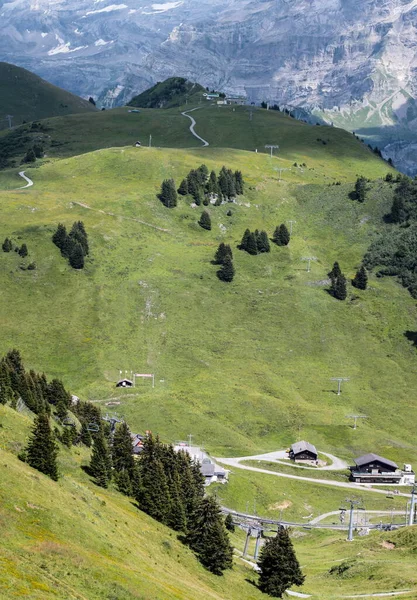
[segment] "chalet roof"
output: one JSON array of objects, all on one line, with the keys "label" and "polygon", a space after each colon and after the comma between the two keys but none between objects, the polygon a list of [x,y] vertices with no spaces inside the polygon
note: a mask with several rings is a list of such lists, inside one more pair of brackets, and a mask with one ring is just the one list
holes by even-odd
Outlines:
[{"label": "chalet roof", "polygon": [[301,453],[301,452],[308,451],[316,455],[317,455],[317,451],[314,445],[313,445],[308,442],[304,441],[302,441],[292,444],[291,449],[294,455]]},{"label": "chalet roof", "polygon": [[123,383],[128,383],[128,384],[133,386],[133,381],[129,380],[131,379],[124,378],[122,379],[117,382],[117,385],[119,385]]},{"label": "chalet roof", "polygon": [[394,462],[388,459],[379,456],[373,453],[368,453],[354,460],[355,464],[359,467],[366,465],[372,462],[376,462],[377,461],[393,468],[398,469],[398,465]]},{"label": "chalet roof", "polygon": [[214,463],[202,463],[200,467],[200,472],[206,477],[211,477],[214,475],[215,467]]}]

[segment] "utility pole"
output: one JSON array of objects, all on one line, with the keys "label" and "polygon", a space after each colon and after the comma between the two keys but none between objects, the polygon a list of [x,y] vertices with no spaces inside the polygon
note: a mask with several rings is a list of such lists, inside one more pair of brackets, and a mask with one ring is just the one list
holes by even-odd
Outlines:
[{"label": "utility pole", "polygon": [[290,235],[292,235],[293,229],[293,224],[297,223],[296,222],[295,220],[288,220],[288,222],[290,225]]},{"label": "utility pole", "polygon": [[191,434],[189,434],[188,437],[189,443],[189,447],[193,446],[192,445],[192,439],[193,435]]},{"label": "utility pole", "polygon": [[355,506],[361,504],[361,500],[347,499],[346,502],[350,504],[350,510],[349,525],[348,536],[347,541],[353,541],[353,530],[354,512]]},{"label": "utility pole", "polygon": [[13,128],[12,127],[12,122],[13,116],[11,115],[6,115],[6,120],[8,121],[9,129]]},{"label": "utility pole", "polygon": [[414,484],[413,487],[411,497],[410,509],[408,525],[411,526],[414,524],[414,514],[417,501],[416,492],[417,494],[416,484]]},{"label": "utility pole", "polygon": [[317,261],[317,258],[315,257],[304,257],[300,260],[305,261],[307,261],[307,272],[310,272],[311,270],[311,262],[313,261]]},{"label": "utility pole", "polygon": [[353,429],[356,430],[357,428],[357,419],[365,419],[368,417],[365,415],[347,415],[346,418],[350,418],[354,419],[354,424]]},{"label": "utility pole", "polygon": [[275,149],[279,149],[279,145],[265,145],[265,149],[270,149],[270,156],[272,159],[273,155],[273,150]]},{"label": "utility pole", "polygon": [[151,149],[152,145],[152,136],[150,133],[149,140],[149,146]]},{"label": "utility pole", "polygon": [[341,393],[341,383],[345,381],[349,381],[349,378],[339,377],[329,379],[332,381],[337,381],[338,383],[338,388],[337,395],[340,395]]}]

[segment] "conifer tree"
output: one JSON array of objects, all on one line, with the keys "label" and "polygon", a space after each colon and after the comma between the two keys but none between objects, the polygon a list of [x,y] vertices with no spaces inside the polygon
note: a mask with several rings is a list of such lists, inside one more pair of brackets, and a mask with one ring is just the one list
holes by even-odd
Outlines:
[{"label": "conifer tree", "polygon": [[235,271],[231,257],[227,254],[224,258],[222,264],[220,268],[217,272],[217,277],[222,281],[226,282],[230,282],[234,279]]},{"label": "conifer tree", "polygon": [[270,246],[268,236],[266,232],[264,231],[260,231],[257,237],[257,247],[258,253],[266,253],[270,252]]},{"label": "conifer tree", "polygon": [[368,278],[366,270],[364,266],[362,265],[355,275],[354,279],[352,281],[352,285],[358,289],[365,290],[366,290],[368,281]]},{"label": "conifer tree", "polygon": [[58,451],[53,432],[51,430],[48,417],[46,413],[41,413],[35,419],[32,431],[32,435],[26,448],[26,461],[30,466],[47,475],[56,482],[58,478],[57,457]]},{"label": "conifer tree", "polygon": [[347,296],[346,279],[345,277],[342,273],[335,281],[335,282],[332,288],[333,293],[334,297],[340,300],[345,300]]},{"label": "conifer tree", "polygon": [[189,531],[186,537],[186,542],[197,555],[200,561],[208,570],[217,575],[221,575],[225,569],[232,568],[232,560],[233,552],[218,504],[214,497],[206,497],[201,500],[189,521],[188,526]]},{"label": "conifer tree", "polygon": [[233,258],[232,251],[230,245],[225,244],[222,242],[219,246],[215,254],[214,260],[214,264],[223,264],[224,259],[228,254],[232,260]]},{"label": "conifer tree", "polygon": [[114,478],[118,491],[127,496],[132,496],[133,492],[131,480],[129,473],[125,468],[115,473]]},{"label": "conifer tree", "polygon": [[362,203],[364,202],[366,198],[367,187],[367,179],[362,176],[357,179],[355,183],[355,192],[354,190],[355,199]]},{"label": "conifer tree", "polygon": [[64,445],[65,445],[69,448],[71,448],[73,440],[71,429],[73,428],[66,426],[63,431],[61,436],[61,440]]},{"label": "conifer tree", "polygon": [[211,219],[209,214],[207,211],[203,211],[201,215],[200,219],[198,222],[200,226],[201,227],[206,230],[211,230]]},{"label": "conifer tree", "polygon": [[242,195],[244,190],[243,187],[244,186],[243,177],[241,171],[235,171],[234,175],[235,187],[237,196],[238,195]]},{"label": "conifer tree", "polygon": [[33,148],[29,148],[26,153],[22,161],[24,163],[31,163],[36,161],[36,156]]},{"label": "conifer tree", "polygon": [[168,179],[163,181],[161,185],[161,190],[159,196],[158,196],[161,201],[166,207],[171,208],[175,207],[177,204],[177,193],[174,180],[172,179]]},{"label": "conifer tree", "polygon": [[133,452],[132,440],[130,430],[127,424],[124,422],[117,426],[117,427],[113,437],[112,454],[112,461],[114,469],[118,472],[124,470],[128,473],[129,477],[132,477],[135,466]]},{"label": "conifer tree", "polygon": [[258,250],[255,233],[251,232],[248,237],[247,240],[246,247],[246,251],[251,255],[256,255],[258,254]]},{"label": "conifer tree", "polygon": [[77,221],[79,222],[74,222],[70,232],[69,236],[73,241],[74,243],[77,242],[81,245],[83,252],[84,256],[88,255],[89,251],[88,238],[84,225],[82,221]]},{"label": "conifer tree", "polygon": [[235,527],[231,513],[228,513],[225,518],[225,526],[228,531],[233,532],[235,531]]},{"label": "conifer tree", "polygon": [[180,184],[179,188],[178,189],[178,194],[183,195],[181,196],[186,196],[189,192],[188,188],[188,184],[187,179],[183,179]]},{"label": "conifer tree", "polygon": [[250,233],[251,233],[249,229],[246,229],[243,235],[241,242],[239,246],[239,249],[247,251],[249,236],[250,238]]},{"label": "conifer tree", "polygon": [[107,443],[102,432],[100,432],[95,436],[89,468],[91,476],[94,477],[96,484],[103,488],[107,488],[112,475],[111,464],[111,458]]},{"label": "conifer tree", "polygon": [[297,559],[287,530],[282,526],[275,537],[267,539],[261,551],[260,557],[257,564],[260,570],[259,579],[259,587],[261,591],[268,594],[273,597],[281,598],[284,592],[293,585],[303,585],[305,577],[302,573]]},{"label": "conifer tree", "polygon": [[21,257],[24,258],[28,255],[28,251],[27,246],[25,243],[23,243],[20,248],[18,252]]},{"label": "conifer tree", "polygon": [[161,459],[161,445],[158,438],[154,439],[151,433],[144,441],[143,448],[140,459],[140,486],[134,490],[136,499],[141,509],[152,517],[161,522],[167,525],[171,503],[166,475],[164,469]]},{"label": "conifer tree", "polygon": [[328,277],[331,279],[332,283],[339,277],[343,274],[342,273],[338,262],[336,261],[333,266],[332,270],[328,273]]},{"label": "conifer tree", "polygon": [[86,422],[84,420],[82,423],[80,435],[80,440],[85,446],[90,447],[91,447],[92,443],[92,437],[90,431],[88,430],[88,426]]},{"label": "conifer tree", "polygon": [[75,242],[72,250],[69,256],[69,263],[72,268],[77,269],[84,269],[84,255],[82,247],[79,242]]},{"label": "conifer tree", "polygon": [[10,239],[6,237],[2,245],[2,248],[4,252],[9,252],[11,251],[13,247],[12,243]]},{"label": "conifer tree", "polygon": [[[219,195],[219,190],[216,173],[213,171],[211,171],[209,178],[207,182],[206,187],[207,194],[215,196],[215,195]],[[221,198],[220,201],[221,203]]]},{"label": "conifer tree", "polygon": [[273,237],[273,241],[279,246],[286,246],[289,244],[290,238],[290,234],[285,224],[281,224],[280,226],[277,226],[274,232]]},{"label": "conifer tree", "polygon": [[207,166],[204,164],[202,164],[197,170],[198,175],[200,184],[204,185],[209,176],[209,172]]}]

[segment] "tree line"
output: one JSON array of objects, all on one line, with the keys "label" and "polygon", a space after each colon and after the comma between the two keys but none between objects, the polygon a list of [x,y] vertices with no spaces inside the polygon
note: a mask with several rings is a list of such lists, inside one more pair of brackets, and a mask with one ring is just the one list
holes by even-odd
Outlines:
[{"label": "tree line", "polygon": [[70,266],[76,269],[84,269],[85,258],[89,253],[88,237],[83,222],[79,221],[75,221],[69,233],[67,231],[66,226],[59,222],[57,229],[53,235],[52,238],[53,243],[60,249],[62,256],[68,259]]},{"label": "tree line", "polygon": [[213,169],[210,173],[207,166],[203,164],[196,169],[191,170],[188,174],[181,182],[177,190],[174,179],[167,179],[162,182],[160,192],[157,196],[166,207],[171,208],[177,206],[178,194],[182,196],[190,196],[198,207],[202,204],[207,206],[211,203],[217,206],[224,201],[231,201],[237,196],[243,194],[244,190],[244,181],[241,171],[233,171],[223,166],[218,175]]}]

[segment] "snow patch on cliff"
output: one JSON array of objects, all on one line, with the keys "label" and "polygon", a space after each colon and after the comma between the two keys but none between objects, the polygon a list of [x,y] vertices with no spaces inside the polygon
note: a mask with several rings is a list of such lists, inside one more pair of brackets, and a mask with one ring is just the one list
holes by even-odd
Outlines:
[{"label": "snow patch on cliff", "polygon": [[122,10],[128,8],[128,6],[124,4],[121,4],[117,5],[110,5],[101,9],[91,11],[87,11],[87,12],[85,16],[102,13],[113,12],[111,11]]}]

